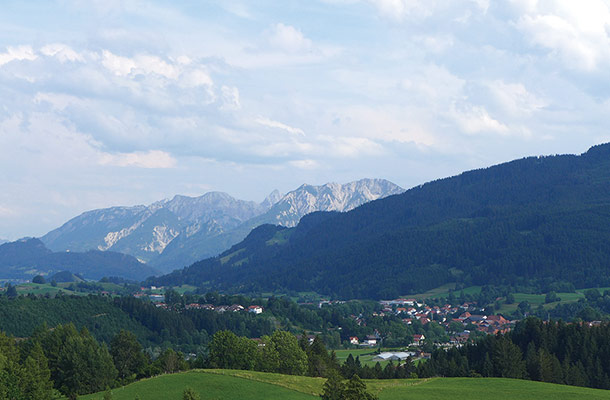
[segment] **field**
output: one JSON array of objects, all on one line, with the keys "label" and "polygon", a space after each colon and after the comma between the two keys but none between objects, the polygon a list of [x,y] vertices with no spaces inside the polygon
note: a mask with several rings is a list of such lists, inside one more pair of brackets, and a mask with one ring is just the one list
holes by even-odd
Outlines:
[{"label": "field", "polygon": [[[358,355],[360,361],[363,366],[366,365],[373,366],[378,362],[371,359],[375,356],[374,352],[378,350],[377,346],[372,348],[359,349],[347,350],[335,350],[338,359],[341,364],[347,359],[350,353],[351,353],[355,360]],[[383,367],[389,362],[388,361],[380,362],[380,365]],[[382,351],[391,351],[385,349]]]},{"label": "field", "polygon": [[[141,381],[112,391],[112,399],[117,400],[134,400],[138,395],[141,400],[181,400],[184,387],[190,387],[199,393],[201,400],[218,399],[228,400],[271,399],[317,399],[321,392],[324,379],[245,371],[219,370],[199,370],[179,374],[165,375]],[[610,391],[519,380],[496,378],[434,378],[417,380],[366,380],[368,389],[379,396],[380,400],[419,399],[441,400],[445,399],[456,400],[518,400],[522,399],[555,400],[582,398],[591,399],[610,399]],[[103,393],[79,397],[86,400],[102,399]]]},{"label": "field", "polygon": [[581,290],[574,293],[556,293],[561,300],[556,302],[545,304],[545,294],[538,294],[514,293],[515,302],[512,304],[502,304],[501,308],[496,312],[503,313],[513,313],[517,308],[519,303],[523,301],[528,301],[533,309],[537,308],[541,303],[545,309],[553,308],[559,304],[575,302],[585,297]]},{"label": "field", "polygon": [[[495,310],[499,313],[509,314],[514,312],[517,308],[519,303],[523,301],[528,301],[533,309],[537,308],[540,304],[546,309],[550,309],[560,304],[571,303],[576,302],[580,299],[585,297],[584,292],[589,289],[579,289],[572,293],[556,293],[561,300],[556,302],[549,303],[545,303],[545,294],[514,293],[515,302],[512,304],[503,304],[499,310]],[[420,300],[431,298],[447,297],[456,284],[451,283],[430,290],[426,292],[412,295],[405,295],[404,298],[414,298]],[[472,286],[459,290],[452,291],[457,297],[463,291],[465,294],[476,295],[481,291],[481,286]],[[595,288],[602,294],[606,290],[610,290],[610,288],[604,287]]]},{"label": "field", "polygon": [[479,294],[481,290],[481,286],[473,286],[458,290],[455,290],[455,283],[450,283],[430,290],[426,292],[417,294],[409,295],[404,295],[403,298],[411,298],[421,300],[431,298],[447,297],[452,290],[457,297],[462,291],[466,294],[472,295],[475,294]]}]

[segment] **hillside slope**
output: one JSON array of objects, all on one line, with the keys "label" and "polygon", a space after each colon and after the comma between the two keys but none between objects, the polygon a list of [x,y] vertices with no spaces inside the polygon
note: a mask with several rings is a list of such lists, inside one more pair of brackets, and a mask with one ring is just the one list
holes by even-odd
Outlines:
[{"label": "hillside slope", "polygon": [[[184,388],[190,387],[200,394],[201,399],[249,400],[264,399],[317,399],[322,391],[324,379],[246,371],[216,370],[198,370],[188,372],[161,376],[140,381],[130,385],[112,390],[113,399],[122,400],[132,400],[137,395],[144,399],[180,399]],[[498,378],[434,378],[423,380],[412,379],[392,380],[366,380],[367,390],[379,396],[379,400],[396,400],[400,399],[469,400],[489,399],[506,400],[523,399],[556,400],[580,398],[595,399],[610,399],[610,392],[602,390],[537,382]],[[101,399],[102,393],[82,396],[83,399]]]},{"label": "hillside slope", "polygon": [[99,279],[103,277],[116,276],[134,280],[140,280],[158,273],[154,268],[140,262],[132,256],[115,252],[90,251],[82,252],[53,252],[45,247],[39,239],[24,239],[0,245],[0,278],[9,279],[31,279],[36,275],[40,274],[49,276],[55,273],[66,270],[89,279]]},{"label": "hillside slope", "polygon": [[526,158],[421,185],[401,194],[370,202],[347,213],[315,214],[304,217],[297,227],[287,230],[270,226],[256,229],[242,242],[218,257],[196,263],[188,268],[158,279],[158,283],[189,283],[232,291],[311,290],[344,298],[386,298],[429,289],[452,281],[468,285],[497,284],[574,285],[578,287],[610,285],[610,144],[595,146],[581,156],[570,155]]}]

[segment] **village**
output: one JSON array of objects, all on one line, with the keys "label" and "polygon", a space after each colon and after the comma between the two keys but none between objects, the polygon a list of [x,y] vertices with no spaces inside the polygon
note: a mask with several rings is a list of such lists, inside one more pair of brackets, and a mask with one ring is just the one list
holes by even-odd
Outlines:
[{"label": "village", "polygon": [[[474,302],[466,302],[458,304],[428,305],[425,299],[399,298],[391,300],[380,300],[372,313],[348,316],[360,328],[360,332],[369,332],[369,334],[344,336],[343,344],[353,348],[386,347],[387,333],[376,329],[366,329],[373,318],[398,320],[406,327],[411,327],[410,332],[416,332],[403,343],[416,351],[427,343],[436,347],[460,347],[478,336],[506,333],[516,324],[517,320],[509,320],[501,315],[489,315]],[[143,287],[132,296],[142,299],[149,299],[156,307],[172,311],[193,310],[207,310],[219,313],[232,312],[248,312],[256,315],[264,313],[264,307],[260,305],[227,304],[223,305],[183,301],[179,308],[174,304],[167,304],[163,287]],[[322,300],[312,303],[300,303],[305,307],[322,309],[326,307],[342,306],[347,301],[339,300]],[[401,359],[407,356],[416,357],[426,357],[421,349],[417,354],[411,351],[398,355]],[[378,355],[381,361],[384,357],[393,357],[392,354]],[[442,335],[436,334],[426,335],[433,331],[446,333]]]}]

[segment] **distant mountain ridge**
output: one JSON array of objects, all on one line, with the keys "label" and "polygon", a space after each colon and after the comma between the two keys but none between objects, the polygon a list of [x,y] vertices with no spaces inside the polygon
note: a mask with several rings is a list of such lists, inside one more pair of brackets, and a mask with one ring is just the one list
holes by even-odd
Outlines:
[{"label": "distant mountain ridge", "polygon": [[31,238],[26,238],[14,242],[10,242],[0,245],[0,279],[30,279],[39,274],[49,276],[61,271],[68,271],[72,273],[81,275],[85,278],[98,280],[103,277],[118,276],[134,280],[140,280],[158,273],[154,268],[140,262],[132,256],[114,252],[105,252],[97,250],[91,250],[84,252],[51,252],[39,239]]},{"label": "distant mountain ridge", "polygon": [[346,213],[317,212],[306,215],[294,229],[262,224],[245,239],[217,257],[200,261],[186,268],[152,280],[156,284],[192,284],[208,289],[254,294],[278,291],[312,291],[341,298],[388,298],[420,292],[453,282],[467,286],[492,284],[534,288],[538,290],[559,292],[582,288],[610,285],[610,143],[593,147],[583,154],[525,158],[420,185],[401,194],[373,201]]},{"label": "distant mountain ridge", "polygon": [[388,181],[379,179],[364,179],[342,185],[331,183],[319,186],[303,185],[283,196],[275,189],[262,203],[235,199],[226,193],[210,192],[198,197],[176,196],[172,199],[155,202],[148,206],[118,207],[88,211],[70,220],[60,227],[44,235],[41,239],[50,250],[61,251],[109,250],[129,254],[158,269],[166,271],[185,266],[204,258],[216,255],[243,239],[256,226],[266,223],[295,226],[303,216],[313,211],[348,211],[369,201],[403,192],[402,188]]}]

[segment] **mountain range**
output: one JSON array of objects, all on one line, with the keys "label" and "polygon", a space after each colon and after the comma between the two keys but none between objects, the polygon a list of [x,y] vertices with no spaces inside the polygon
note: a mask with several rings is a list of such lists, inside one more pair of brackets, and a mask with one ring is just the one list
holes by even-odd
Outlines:
[{"label": "mountain range", "polygon": [[528,290],[564,291],[587,287],[610,286],[610,143],[593,147],[584,154],[526,158],[423,184],[400,194],[373,201],[346,213],[316,212],[304,216],[294,228],[263,224],[251,232],[243,241],[216,257],[200,261],[184,269],[150,281],[161,285],[189,283],[208,289],[247,293],[287,291],[313,291],[341,298],[388,298],[423,291],[453,282],[463,286],[493,284],[524,288]]},{"label": "mountain range", "polygon": [[210,192],[198,197],[176,196],[172,199],[159,201],[147,206],[117,207],[88,211],[70,220],[60,227],[39,238],[51,250],[60,252],[71,251],[81,252],[93,250],[118,252],[131,255],[152,267],[166,272],[218,254],[245,238],[252,229],[262,224],[270,223],[291,227],[295,226],[303,216],[313,211],[349,211],[369,201],[403,192],[402,188],[388,181],[380,179],[364,179],[346,184],[329,183],[321,186],[305,185],[282,196],[276,189],[261,203],[236,199],[225,193]]}]

